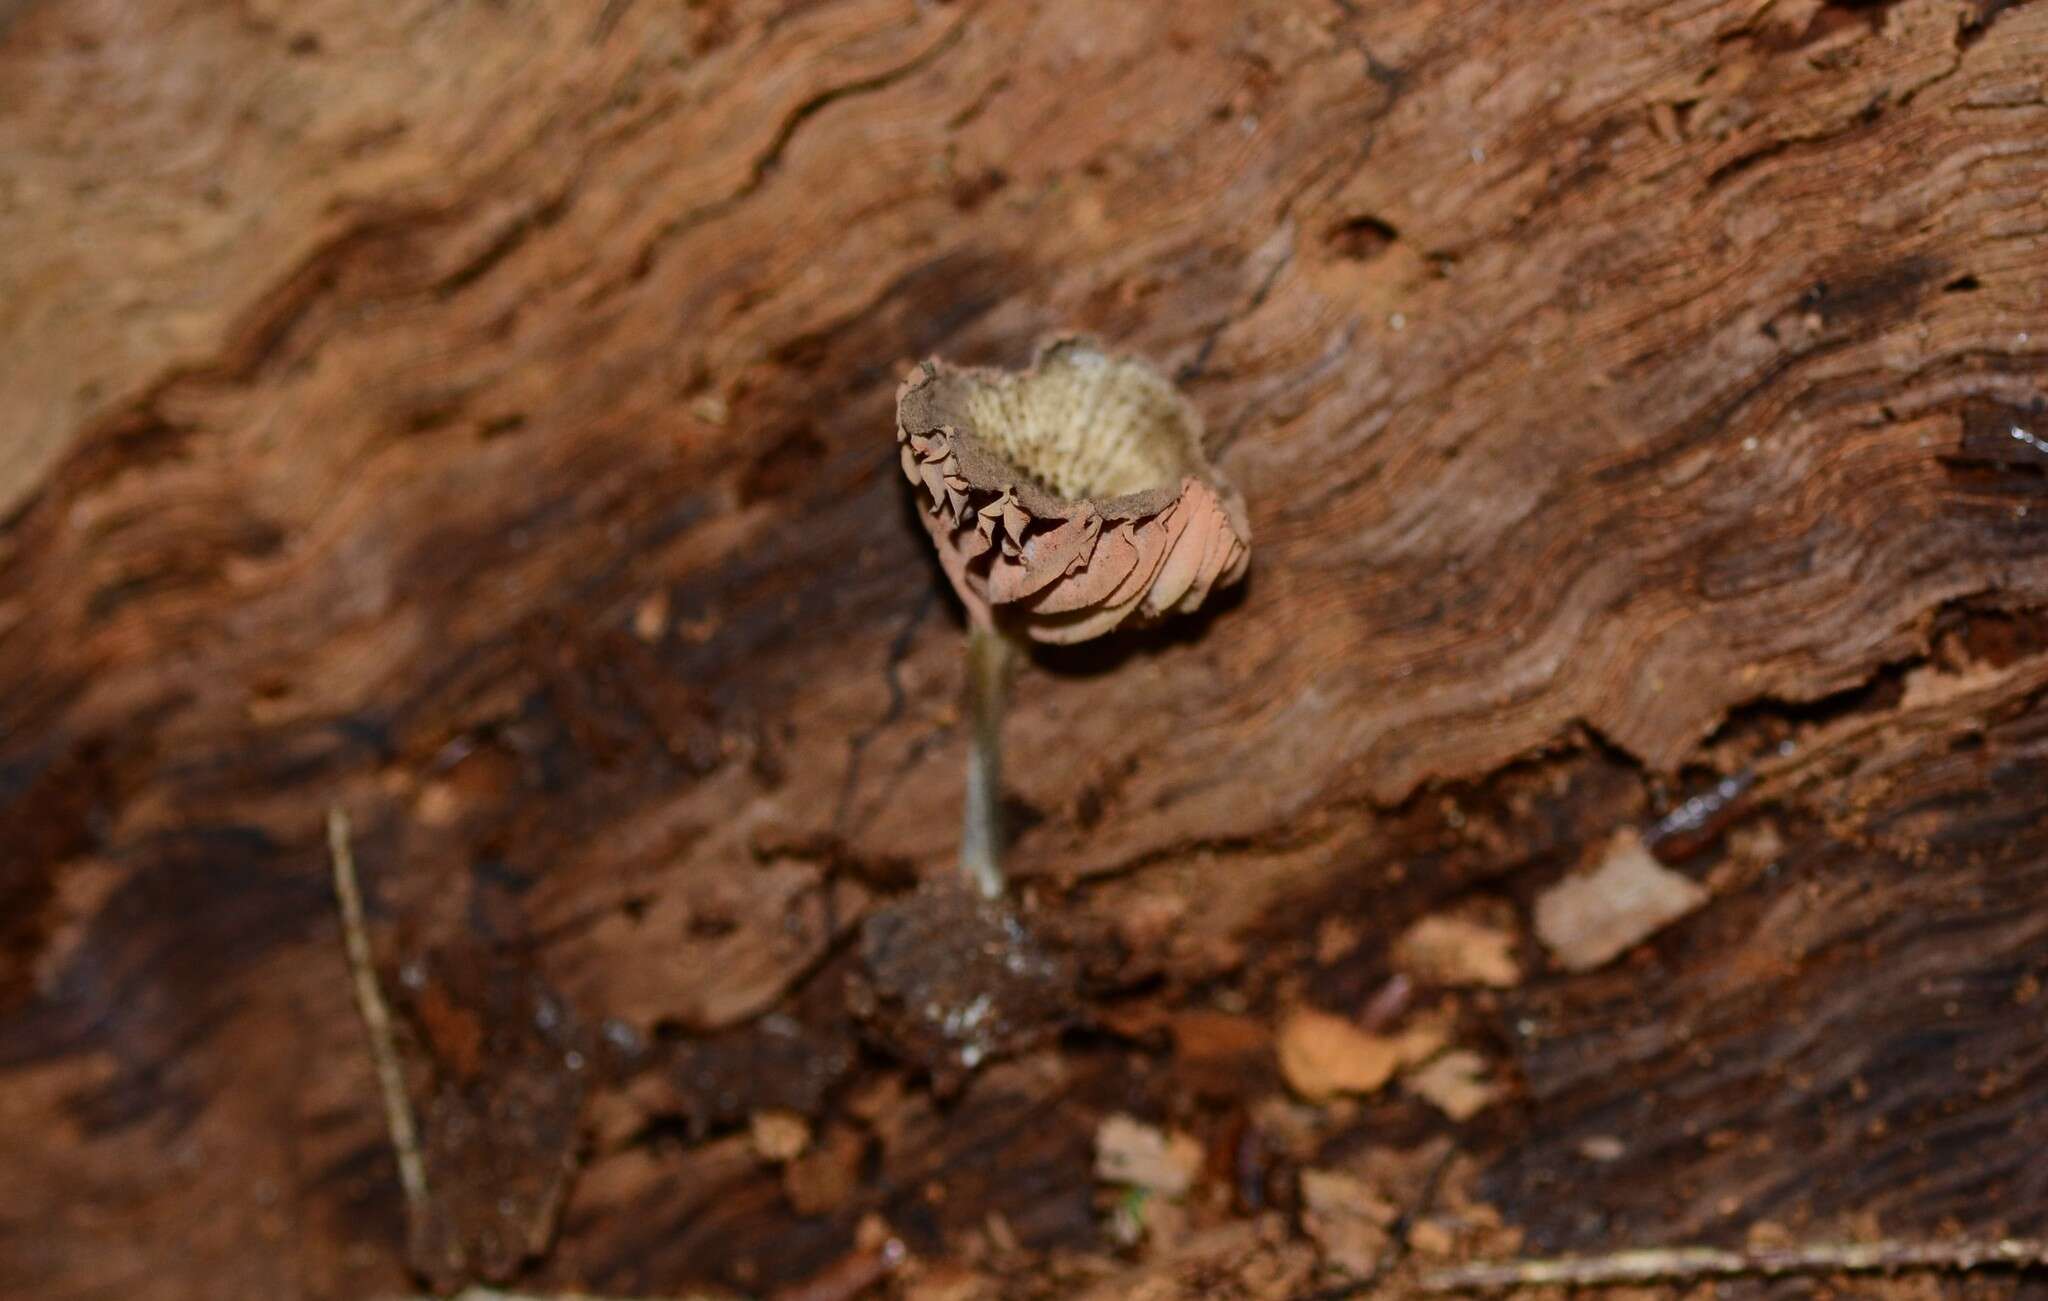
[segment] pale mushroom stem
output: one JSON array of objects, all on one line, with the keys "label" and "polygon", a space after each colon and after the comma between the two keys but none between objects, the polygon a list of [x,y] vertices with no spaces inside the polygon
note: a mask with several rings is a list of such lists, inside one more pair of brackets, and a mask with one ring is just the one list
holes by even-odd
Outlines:
[{"label": "pale mushroom stem", "polygon": [[967,652],[966,697],[971,727],[960,870],[985,897],[999,898],[1005,888],[1000,862],[1002,843],[1001,806],[1001,727],[1009,681],[1018,649],[1010,637],[977,621],[970,624]]}]

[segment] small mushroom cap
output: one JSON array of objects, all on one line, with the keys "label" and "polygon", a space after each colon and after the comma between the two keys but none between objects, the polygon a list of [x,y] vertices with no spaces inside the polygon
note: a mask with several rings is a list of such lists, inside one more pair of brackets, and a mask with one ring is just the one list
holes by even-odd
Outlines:
[{"label": "small mushroom cap", "polygon": [[924,362],[898,390],[897,429],[902,469],[914,488],[943,567],[974,620],[1046,643],[1067,644],[1100,636],[1128,621],[1147,622],[1197,608],[1211,592],[1239,581],[1248,566],[1249,536],[1242,499],[1203,454],[1201,420],[1191,404],[1164,376],[1142,361],[1110,354],[1086,338],[1062,335],[1041,344],[1029,368],[1019,372],[957,367],[935,358]]}]

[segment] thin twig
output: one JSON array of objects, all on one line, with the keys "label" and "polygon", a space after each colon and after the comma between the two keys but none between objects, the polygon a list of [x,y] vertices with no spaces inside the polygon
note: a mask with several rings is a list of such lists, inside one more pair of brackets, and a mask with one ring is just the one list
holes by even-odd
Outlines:
[{"label": "thin twig", "polygon": [[384,1104],[390,1138],[396,1154],[400,1180],[412,1222],[418,1224],[426,1214],[428,1193],[417,1130],[393,1038],[390,1015],[375,973],[364,923],[361,896],[350,844],[350,823],[339,804],[330,806],[327,823],[335,890],[341,911],[345,944],[359,1011],[365,1026]]},{"label": "thin twig", "polygon": [[[548,1293],[516,1292],[481,1286],[469,1286],[447,1301],[660,1301],[655,1298],[614,1297],[580,1292]],[[706,1294],[688,1294],[669,1301],[719,1301]],[[413,1297],[404,1301],[441,1301],[432,1297]]]},{"label": "thin twig", "polygon": [[1909,1270],[1967,1271],[1985,1268],[2048,1268],[2048,1239],[2010,1239],[1916,1243],[1895,1240],[1734,1250],[1694,1247],[1635,1249],[1595,1256],[1484,1262],[1447,1268],[1424,1275],[1419,1284],[1424,1291],[1437,1292],[1563,1284],[1585,1286],[1746,1275],[1767,1276]]},{"label": "thin twig", "polygon": [[700,1293],[689,1293],[667,1298],[614,1296],[581,1292],[544,1292],[510,1291],[479,1285],[470,1285],[449,1297],[418,1295],[390,1298],[389,1301],[726,1301],[726,1298]]}]

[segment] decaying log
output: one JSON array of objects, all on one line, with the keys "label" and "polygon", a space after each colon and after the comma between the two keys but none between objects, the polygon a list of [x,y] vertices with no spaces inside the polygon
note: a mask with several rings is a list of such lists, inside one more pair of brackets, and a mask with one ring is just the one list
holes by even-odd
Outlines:
[{"label": "decaying log", "polygon": [[[1749,783],[1681,862],[1712,900],[1610,965],[1442,999],[1513,1087],[1510,1100],[1456,1126],[1405,1096],[1369,1101],[1314,1159],[1447,1133],[1479,1167],[1475,1189],[1541,1253],[1740,1238],[1751,1223],[2038,1235],[2048,1228],[2048,768],[2048,5],[2007,0],[1713,0],[1700,4],[771,0],[136,5],[0,2],[0,1294],[46,1297],[351,1296],[406,1292],[404,1213],[329,893],[323,811],[349,809],[373,950],[391,989],[422,954],[489,952],[602,1038],[580,1175],[522,1289],[770,1290],[820,1276],[878,1217],[927,1263],[998,1251],[1109,1251],[1088,1171],[1103,1114],[1165,1115],[1275,1166],[1236,1171],[1242,1202],[1287,1210],[1297,1150],[1224,1138],[1281,1086],[1255,1030],[1295,1003],[1357,1010],[1385,983],[1393,938],[1439,907],[1532,900],[1612,838],[1731,776]],[[863,917],[952,865],[963,754],[958,621],[895,467],[894,390],[920,357],[1012,366],[1064,328],[1155,359],[1193,398],[1259,539],[1247,582],[1198,616],[1109,646],[1041,650],[1018,680],[1007,732],[1013,873],[1033,926],[1077,955],[1080,1032],[982,1072],[951,1100],[885,1054],[844,1001]],[[799,1174],[751,1150],[741,1112],[790,1042],[833,1068],[784,1085],[818,1140]],[[1193,1088],[1163,1027],[1234,1016],[1255,1047]],[[451,1070],[422,1011],[401,1037],[420,1102]]]}]

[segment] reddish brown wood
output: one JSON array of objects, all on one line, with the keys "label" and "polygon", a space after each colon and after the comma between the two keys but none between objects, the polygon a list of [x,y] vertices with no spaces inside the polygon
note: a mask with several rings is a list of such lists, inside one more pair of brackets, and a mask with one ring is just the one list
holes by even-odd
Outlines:
[{"label": "reddish brown wood", "polygon": [[[2048,963],[2048,452],[2048,5],[1993,0],[1674,4],[953,2],[69,4],[0,1],[0,1201],[0,1293],[48,1297],[359,1296],[405,1287],[404,1226],[326,883],[322,810],[347,806],[387,981],[425,954],[485,951],[611,1044],[558,1234],[522,1285],[773,1290],[844,1260],[862,1216],[882,1215],[927,1268],[997,1269],[1057,1296],[1109,1269],[1088,1149],[1106,1110],[1172,1121],[1217,1146],[1280,1088],[1270,1068],[1175,1070],[1175,1018],[1216,1009],[1258,1021],[1299,999],[1356,1011],[1387,981],[1390,939],[1422,913],[1476,893],[1526,902],[1610,838],[1745,770],[1756,785],[1684,862],[1715,900],[1612,968],[1493,994],[1418,991],[1514,1081],[1514,1100],[1460,1127],[1397,1095],[1308,1137],[1259,1130],[1260,1195],[1287,1214],[1300,1167],[1445,1133],[1474,1164],[1469,1188],[1546,1249],[1586,1250],[1876,1212],[1888,1233],[2048,1225],[2041,986]],[[1014,364],[1054,328],[1088,329],[1177,373],[1247,503],[1255,543],[1242,594],[1186,624],[1038,658],[1018,681],[1007,760],[1027,921],[1078,956],[1077,1029],[940,1101],[846,1010],[861,919],[952,859],[961,768],[959,624],[894,470],[892,394],[915,358]],[[754,1088],[862,1156],[869,1183],[831,1212],[800,1216],[743,1131]],[[1204,1227],[1169,1275],[1213,1296],[1298,1276],[1303,1246],[1245,1223]],[[532,1045],[503,1000],[481,999],[476,1036],[415,1016],[408,1051],[427,1101],[466,1041]],[[829,1070],[770,1089],[770,1027],[791,1027]],[[560,1161],[554,1130],[531,1154],[463,1149],[475,1171]]]}]

